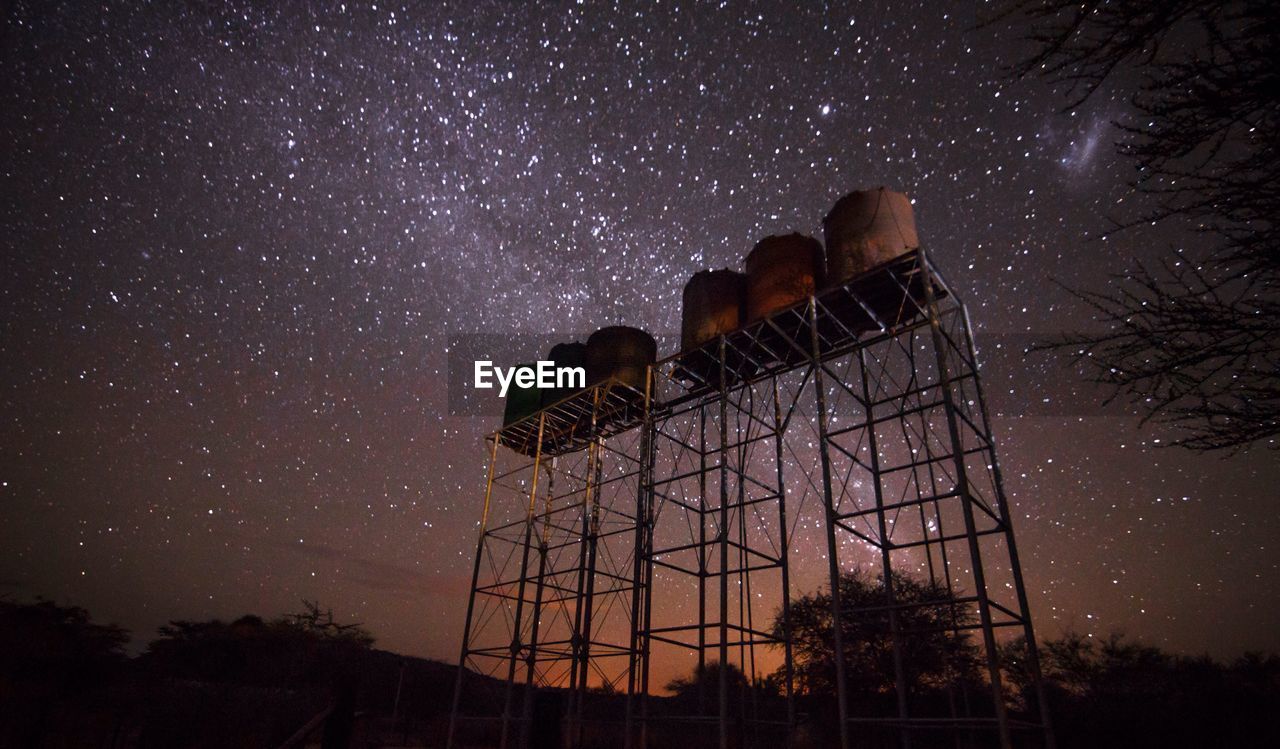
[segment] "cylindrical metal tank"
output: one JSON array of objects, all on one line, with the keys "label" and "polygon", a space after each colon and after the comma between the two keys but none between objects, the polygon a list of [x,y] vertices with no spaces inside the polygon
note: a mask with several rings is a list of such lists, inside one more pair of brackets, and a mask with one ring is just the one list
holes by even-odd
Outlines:
[{"label": "cylindrical metal tank", "polygon": [[747,256],[745,262],[746,277],[745,322],[752,322],[803,301],[817,289],[822,267],[822,246],[816,239],[796,233],[786,235],[770,236],[759,241]]},{"label": "cylindrical metal tank", "polygon": [[[513,378],[508,388],[505,400],[503,423],[504,427],[508,426],[538,411],[541,406],[541,393],[537,387],[522,388],[518,386]],[[530,363],[517,364],[517,368],[536,368],[536,364]]]},{"label": "cylindrical metal tank", "polygon": [[[586,368],[586,345],[577,341],[556,344],[549,351],[546,358],[555,364],[556,369],[567,367]],[[544,408],[570,396],[581,388],[550,388],[541,391],[541,403]]]},{"label": "cylindrical metal tank", "polygon": [[598,330],[588,338],[586,346],[586,366],[588,383],[594,383],[612,377],[640,391],[644,392],[647,367],[656,361],[657,348],[655,340],[643,330],[625,326],[610,326]]},{"label": "cylindrical metal tank", "polygon": [[696,348],[707,341],[736,330],[742,324],[742,307],[745,285],[745,275],[731,270],[702,270],[694,274],[684,288],[683,295],[681,350],[686,351]]},{"label": "cylindrical metal tank", "polygon": [[912,206],[907,196],[884,187],[871,190],[854,191],[838,200],[824,219],[824,237],[826,249],[826,286],[840,285],[876,266],[919,247]]}]

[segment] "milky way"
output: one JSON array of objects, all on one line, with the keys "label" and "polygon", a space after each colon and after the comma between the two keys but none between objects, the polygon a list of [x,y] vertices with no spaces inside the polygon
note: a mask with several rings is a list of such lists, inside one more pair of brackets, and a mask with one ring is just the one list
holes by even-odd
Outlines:
[{"label": "milky way", "polygon": [[[680,287],[699,268],[734,266],[760,236],[796,230],[819,234],[821,215],[847,190],[886,184],[913,196],[922,239],[968,304],[976,326],[1035,617],[1043,633],[1122,631],[1177,650],[1232,655],[1246,648],[1280,648],[1280,579],[1273,502],[1280,469],[1266,450],[1224,459],[1172,451],[1121,406],[1107,408],[1058,361],[1022,358],[1027,341],[1090,322],[1058,283],[1100,289],[1136,255],[1196,240],[1171,229],[1097,238],[1136,203],[1104,122],[1125,112],[1123,89],[1103,90],[1077,114],[1060,113],[1067,99],[1041,81],[1009,81],[1003,70],[1020,54],[1013,30],[975,27],[971,6],[930,3],[796,9],[787,4],[374,4],[230,3],[219,5],[18,2],[9,6],[3,34],[3,268],[0,292],[0,590],[19,598],[50,596],[131,628],[144,642],[165,619],[295,611],[301,598],[318,599],[342,618],[364,622],[388,649],[449,659],[458,642],[483,480],[484,437],[497,416],[451,415],[445,384],[449,342],[475,333],[579,335],[619,321],[666,335],[678,330]],[[515,350],[508,365],[538,352]]]}]

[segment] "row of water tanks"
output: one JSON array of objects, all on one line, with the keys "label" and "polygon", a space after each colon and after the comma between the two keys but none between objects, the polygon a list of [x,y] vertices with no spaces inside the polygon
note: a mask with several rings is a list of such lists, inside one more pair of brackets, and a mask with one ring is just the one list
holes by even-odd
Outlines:
[{"label": "row of water tanks", "polygon": [[883,188],[853,192],[838,200],[823,221],[825,247],[815,238],[796,233],[767,237],[758,242],[745,258],[743,273],[728,269],[700,271],[693,276],[683,290],[681,350],[688,351],[739,328],[797,304],[824,288],[839,286],[870,269],[919,247],[910,200],[903,194]]},{"label": "row of water tanks", "polygon": [[[690,351],[711,340],[801,302],[822,289],[841,285],[870,269],[918,247],[912,207],[906,195],[882,188],[852,192],[838,200],[823,221],[825,247],[816,239],[796,233],[764,238],[746,256],[743,273],[732,270],[705,270],[694,274],[683,290],[681,351]],[[594,332],[585,343],[573,342],[554,345],[546,357],[558,367],[584,367],[589,385],[613,378],[643,393],[647,368],[656,361],[657,349],[654,339],[642,329],[612,325]],[[504,425],[509,425],[573,394],[573,390],[520,388],[511,383],[504,414]]]}]

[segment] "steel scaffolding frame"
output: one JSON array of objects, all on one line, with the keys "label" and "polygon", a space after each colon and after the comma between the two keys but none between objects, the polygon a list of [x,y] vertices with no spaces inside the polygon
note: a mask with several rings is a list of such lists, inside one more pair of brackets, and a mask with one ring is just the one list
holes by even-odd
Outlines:
[{"label": "steel scaffolding frame", "polygon": [[[1014,745],[1015,730],[1054,746],[1027,599],[965,307],[920,249],[732,333],[655,364],[642,394],[613,382],[587,390],[493,436],[488,487],[460,663],[479,667],[488,657],[506,668],[500,711],[489,714],[501,727],[499,746],[528,746],[537,687],[565,687],[570,695],[563,712],[571,746],[583,746],[590,721],[588,674],[611,655],[626,663],[593,683],[627,687],[621,719],[601,699],[598,712],[630,747],[715,743],[722,748],[791,745],[800,717],[791,627],[792,551],[800,544],[825,548],[831,620],[883,622],[889,633],[894,689],[889,718],[861,691],[843,658],[833,658],[839,745],[848,749],[858,737],[889,734],[905,748],[945,731],[957,745]],[[942,634],[956,653],[972,651],[985,670],[983,683],[948,675],[943,706],[919,682],[908,657],[922,637]],[[1007,690],[997,632],[1010,627],[1023,635],[1028,695]],[[651,700],[653,665],[679,663],[682,655],[694,669],[691,696]],[[864,562],[878,570],[879,599],[843,601],[841,580]],[[491,523],[492,494],[516,475],[525,516]],[[619,601],[627,633],[604,637],[597,623],[601,580]],[[506,632],[492,646],[480,644],[490,597],[504,602]],[[520,552],[520,574],[507,575],[491,561],[485,569],[494,580],[481,585],[482,563],[500,547]],[[522,469],[495,473],[501,443],[534,459]],[[620,551],[602,577],[595,561],[607,537]],[[927,596],[902,599],[906,574],[925,578]],[[460,711],[464,669],[460,669],[450,732],[470,718]],[[842,625],[830,629],[834,653],[852,653]],[[1005,706],[1026,698],[1034,719],[1013,720]],[[615,516],[619,530],[605,535],[593,517]],[[620,478],[612,485],[600,468],[612,461]],[[771,663],[776,692],[761,687]]]},{"label": "steel scaffolding frame", "polygon": [[[852,692],[843,657],[835,660],[841,747],[851,746],[851,726],[889,728],[905,748],[921,733],[948,729],[957,739],[975,740],[975,731],[990,730],[1001,748],[1013,746],[1013,729],[1033,729],[1048,748],[1054,744],[1019,558],[986,408],[966,309],[922,250],[859,278],[847,286],[808,300],[805,323],[769,324],[797,352],[803,347],[813,369],[819,460],[823,484],[832,614],[856,619],[886,616],[892,644],[896,714],[891,718],[851,714]],[[944,630],[958,642],[970,631],[981,636],[979,651],[990,693],[988,715],[974,713],[968,694],[959,708],[950,689],[947,714],[935,715],[915,697],[916,685],[903,656],[916,638]],[[997,630],[1008,627],[1022,630],[1037,720],[1013,721],[1005,706],[1018,697],[1006,690]],[[882,600],[847,606],[841,600],[840,575],[850,567],[843,561],[869,550],[879,563]],[[894,595],[902,569],[922,572],[935,597],[900,602]],[[909,622],[931,612],[934,623],[912,629]],[[835,652],[846,652],[839,626],[833,630]]]},{"label": "steel scaffolding frame", "polygon": [[[645,569],[643,616],[638,623],[638,713],[629,713],[629,724],[638,726],[638,737],[629,729],[626,739],[647,747],[655,728],[668,730],[660,745],[678,735],[683,744],[705,732],[720,746],[778,746],[787,743],[795,723],[789,614],[789,540],[783,438],[795,413],[801,388],[790,387],[786,372],[747,380],[741,374],[752,367],[739,354],[740,343],[723,336],[702,349],[660,362],[654,369],[654,390],[662,399],[645,421],[650,449],[643,486],[646,537],[640,558]],[[696,698],[685,704],[664,704],[660,713],[650,711],[650,666],[656,649],[693,652]],[[764,693],[762,663],[768,649],[783,650],[782,702],[778,704]],[[673,607],[656,612],[651,599],[674,600],[682,596],[696,600],[694,608]],[[715,702],[709,700],[707,676],[715,676]],[[775,629],[766,619],[779,610],[781,625]]]},{"label": "steel scaffolding frame", "polygon": [[[569,717],[575,745],[581,745],[590,724],[621,723],[621,716],[611,716],[609,700],[593,699],[595,692],[619,692],[630,674],[636,565],[634,559],[640,467],[637,426],[643,410],[643,395],[617,381],[605,381],[490,435],[490,463],[446,744],[528,746],[541,726]],[[539,689],[564,696],[558,704],[538,705]]]}]

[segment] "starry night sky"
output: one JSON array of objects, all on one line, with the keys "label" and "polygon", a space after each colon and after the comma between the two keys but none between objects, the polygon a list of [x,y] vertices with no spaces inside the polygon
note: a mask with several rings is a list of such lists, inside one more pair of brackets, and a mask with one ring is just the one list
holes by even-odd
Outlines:
[{"label": "starry night sky", "polygon": [[[1042,634],[1121,631],[1174,650],[1232,656],[1248,648],[1280,649],[1280,549],[1273,506],[1280,470],[1272,450],[1221,458],[1168,449],[1123,406],[1107,407],[1057,359],[1022,357],[1027,342],[1090,322],[1056,282],[1100,289],[1133,258],[1196,240],[1173,226],[1098,239],[1109,219],[1139,209],[1108,122],[1126,114],[1125,75],[1072,115],[1063,93],[1038,80],[1010,81],[1002,70],[1024,51],[1011,29],[975,27],[973,6],[932,2],[791,7],[788,3],[523,4],[85,3],[18,2],[7,7],[2,44],[0,198],[0,594],[78,604],[147,640],[166,619],[285,614],[312,598],[372,630],[386,649],[445,659],[456,657],[483,485],[486,434],[498,417],[450,414],[446,378],[449,341],[479,333],[584,336],[599,326],[626,322],[665,335],[678,331],[680,287],[698,268],[733,266],[766,233],[819,232],[821,216],[843,192],[885,184],[913,197],[922,240],[973,314],[1036,622]],[[824,564],[801,551],[797,565]]]}]

